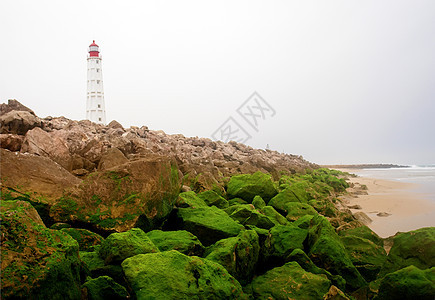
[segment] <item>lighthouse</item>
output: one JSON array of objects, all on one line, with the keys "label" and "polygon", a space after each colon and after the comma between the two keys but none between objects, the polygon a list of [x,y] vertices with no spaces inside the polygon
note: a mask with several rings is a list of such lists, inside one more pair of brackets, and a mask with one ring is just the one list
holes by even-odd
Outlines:
[{"label": "lighthouse", "polygon": [[104,99],[103,83],[102,70],[102,59],[100,56],[99,46],[95,43],[95,39],[89,47],[87,61],[87,93],[86,114],[86,118],[91,121],[97,123],[102,124],[106,124],[105,108]]}]

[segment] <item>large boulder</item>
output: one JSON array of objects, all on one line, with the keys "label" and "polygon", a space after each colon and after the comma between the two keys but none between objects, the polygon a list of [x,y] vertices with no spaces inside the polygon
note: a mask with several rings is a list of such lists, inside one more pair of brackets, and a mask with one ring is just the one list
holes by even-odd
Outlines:
[{"label": "large boulder", "polygon": [[382,276],[408,266],[413,265],[421,269],[426,269],[435,266],[435,227],[429,227],[403,233],[398,233],[393,239],[393,244],[389,252],[386,262],[379,275]]},{"label": "large boulder", "polygon": [[17,195],[25,194],[32,200],[36,202],[40,202],[48,204],[53,204],[67,191],[81,183],[81,180],[72,175],[66,170],[58,164],[48,158],[27,154],[14,153],[4,149],[0,149],[2,168],[0,169],[1,177],[2,189],[11,191]]},{"label": "large boulder", "polygon": [[289,262],[284,265],[273,269],[260,276],[256,277],[252,282],[252,288],[254,299],[322,299],[324,294],[328,293],[331,283],[324,275],[318,275],[307,272],[295,262]]},{"label": "large boulder", "polygon": [[356,236],[348,235],[340,238],[347,251],[350,257],[352,262],[357,269],[364,278],[369,282],[375,280],[379,272],[387,259],[387,255],[383,247],[378,245],[367,239],[362,238]]},{"label": "large boulder", "polygon": [[383,247],[384,243],[383,239],[368,227],[366,226],[361,226],[359,227],[353,228],[340,231],[339,235],[344,237],[345,236],[351,235],[360,237],[371,241],[377,245]]},{"label": "large boulder", "polygon": [[381,281],[378,293],[378,297],[375,299],[384,300],[396,299],[411,300],[417,299],[426,300],[433,300],[435,296],[435,267],[428,269],[422,270],[412,265],[407,267],[386,275]]},{"label": "large boulder", "polygon": [[114,233],[108,236],[102,243],[100,248],[98,252],[100,257],[104,260],[106,264],[112,264],[121,263],[124,259],[140,254],[159,252],[158,248],[154,244],[148,237],[145,232],[138,228],[133,228],[126,232],[118,233]]},{"label": "large boulder", "polygon": [[227,190],[227,194],[229,198],[241,198],[249,203],[252,202],[253,198],[258,195],[262,197],[266,202],[268,201],[277,194],[277,191],[272,180],[271,175],[259,172],[252,174],[244,174],[240,175],[232,176],[228,183]]},{"label": "large boulder", "polygon": [[128,162],[128,160],[122,152],[117,148],[109,148],[102,156],[99,162],[98,166],[98,170],[106,170]]},{"label": "large boulder", "polygon": [[208,190],[210,191],[205,191],[198,194],[198,197],[202,199],[207,205],[211,206],[215,206],[218,208],[223,209],[228,208],[229,204],[227,200],[214,191],[212,190]]},{"label": "large boulder", "polygon": [[185,208],[189,207],[193,208],[202,207],[208,207],[208,206],[204,201],[204,200],[197,196],[195,192],[193,191],[189,191],[187,192],[183,192],[179,194],[177,199],[176,202],[176,206],[178,207]]},{"label": "large boulder", "polygon": [[177,251],[173,250],[159,253],[142,254],[126,259],[122,264],[125,275],[138,300],[145,299],[199,299],[203,298],[216,299],[238,299],[243,298],[243,293],[240,284],[220,265],[209,260],[196,257],[187,256]]},{"label": "large boulder", "polygon": [[243,227],[243,226],[231,218],[223,211],[213,206],[214,207],[202,207],[194,209],[192,208],[179,208],[177,214],[176,227],[186,230],[197,236],[204,246],[208,246],[221,239],[230,237],[237,236]]},{"label": "large boulder", "polygon": [[251,204],[246,204],[242,205],[233,205],[226,209],[225,210],[230,217],[238,222],[243,225],[250,225],[255,226],[261,228],[268,229],[272,228],[275,224],[271,219],[259,211]]},{"label": "large boulder", "polygon": [[260,248],[258,234],[253,230],[245,230],[240,232],[238,236],[220,240],[206,250],[205,258],[216,262],[225,267],[228,272],[233,276],[242,284],[249,283],[255,273],[259,256]]},{"label": "large boulder", "polygon": [[204,249],[203,245],[196,236],[189,232],[184,230],[170,231],[153,230],[147,233],[147,235],[152,242],[158,247],[160,251],[176,250],[186,255],[193,256],[191,255],[202,256]]},{"label": "large boulder", "polygon": [[69,171],[73,170],[72,169],[72,159],[71,154],[66,141],[60,138],[53,132],[47,132],[39,128],[34,128],[26,133],[21,150],[22,153],[26,153],[35,154],[41,156],[48,157],[62,166]]},{"label": "large boulder", "polygon": [[304,243],[308,235],[308,231],[291,225],[287,226],[279,225],[275,225],[270,231],[267,242],[270,246],[268,255],[269,257],[270,264],[274,265],[278,265],[282,264],[287,260],[287,256],[290,255],[293,250],[298,249],[304,250]]},{"label": "large boulder", "polygon": [[80,251],[86,251],[93,250],[95,246],[101,244],[101,243],[104,239],[104,238],[96,233],[90,231],[86,229],[74,228],[63,228],[60,230],[68,234],[74,239],[78,242]]},{"label": "large boulder", "polygon": [[37,212],[29,203],[22,201],[2,201],[0,206],[1,228],[2,235],[1,242],[1,267],[2,299],[80,299],[80,264],[78,243],[66,233],[56,230],[47,229],[37,216]]},{"label": "large boulder", "polygon": [[139,227],[146,231],[160,226],[172,210],[179,192],[180,186],[177,166],[171,158],[153,155],[149,155],[148,157],[130,161],[105,171],[99,171],[89,174],[78,188],[66,195],[55,205],[51,207],[50,214],[56,222],[83,222],[99,230],[123,232],[134,227]]},{"label": "large boulder", "polygon": [[94,300],[104,300],[108,299],[119,300],[126,299],[130,298],[130,296],[125,288],[116,282],[109,276],[101,276],[94,279],[90,279],[85,282],[82,287],[82,292],[85,299]]},{"label": "large boulder", "polygon": [[0,146],[1,148],[9,150],[13,152],[20,151],[24,138],[22,135],[12,134],[0,134]]},{"label": "large boulder", "polygon": [[1,116],[11,111],[25,111],[31,113],[32,115],[36,115],[35,114],[32,110],[25,106],[15,99],[8,99],[8,103],[7,104],[5,103],[0,104],[0,116]]},{"label": "large boulder", "polygon": [[308,235],[308,244],[309,250],[308,255],[310,258],[316,265],[325,269],[333,274],[341,275],[346,281],[346,290],[355,290],[366,285],[366,282],[354,265],[342,242],[332,226],[326,218],[322,216],[314,216],[311,220]]},{"label": "large boulder", "polygon": [[0,116],[0,133],[5,134],[9,133],[12,134],[24,135],[28,131],[36,127],[41,127],[42,123],[40,119],[34,115],[29,112],[23,111],[12,111]]}]

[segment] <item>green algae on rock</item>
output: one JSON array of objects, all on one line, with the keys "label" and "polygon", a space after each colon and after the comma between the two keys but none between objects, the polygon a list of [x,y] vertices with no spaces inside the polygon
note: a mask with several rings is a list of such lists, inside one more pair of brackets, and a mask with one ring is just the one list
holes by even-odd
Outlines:
[{"label": "green algae on rock", "polygon": [[197,196],[195,192],[193,191],[189,191],[187,192],[183,192],[179,194],[175,204],[177,205],[175,206],[182,208],[186,208],[190,207],[192,208],[205,207],[209,206],[204,202],[204,200]]},{"label": "green algae on rock", "polygon": [[345,230],[340,231],[338,235],[343,236],[351,235],[356,236],[367,239],[371,241],[377,245],[382,247],[384,246],[384,242],[382,238],[380,237],[368,227],[366,226],[362,226],[358,227]]},{"label": "green algae on rock", "polygon": [[127,259],[121,264],[127,279],[138,300],[147,299],[200,299],[204,298],[215,299],[241,299],[245,298],[243,294],[242,289],[238,281],[231,276],[224,267],[212,261],[198,257],[194,257],[187,256],[177,251],[173,250],[158,253],[140,254]]},{"label": "green algae on rock", "polygon": [[332,226],[326,218],[322,216],[314,216],[311,220],[308,237],[309,250],[308,255],[317,266],[322,267],[333,274],[341,275],[346,281],[346,286],[348,290],[355,290],[366,285],[366,282],[359,272],[353,264],[342,242]]},{"label": "green algae on rock", "polygon": [[271,175],[259,172],[252,174],[245,174],[232,176],[228,183],[227,190],[227,194],[229,198],[241,198],[247,202],[251,203],[254,197],[258,195],[262,197],[266,202],[268,201],[277,194],[277,191],[272,180]]},{"label": "green algae on rock", "polygon": [[289,262],[284,265],[273,269],[260,276],[256,277],[252,282],[252,289],[254,298],[259,299],[323,299],[323,295],[328,292],[331,285],[331,282],[327,279],[325,275],[318,275],[307,272],[295,262]]},{"label": "green algae on rock", "polygon": [[273,221],[265,215],[259,211],[251,204],[246,204],[242,205],[234,205],[224,210],[230,217],[238,222],[243,225],[250,225],[255,226],[260,228],[269,229],[275,225]]},{"label": "green algae on rock", "polygon": [[80,272],[79,247],[77,241],[67,234],[61,231],[48,229],[38,221],[36,210],[28,203],[23,201],[1,201],[0,212],[2,238],[1,245],[1,268],[2,298],[7,299],[27,298],[50,299],[80,299]]},{"label": "green algae on rock", "polygon": [[395,299],[412,300],[416,299],[423,300],[433,300],[435,296],[435,267],[428,269],[422,270],[412,265],[407,267],[386,275],[381,281],[377,298],[379,300],[391,300]]},{"label": "green algae on rock", "polygon": [[94,300],[104,300],[111,299],[115,300],[128,299],[129,295],[126,289],[122,286],[116,282],[109,276],[101,276],[94,279],[90,279],[85,282],[82,287],[82,291],[84,295],[85,299]]},{"label": "green algae on rock", "polygon": [[198,197],[202,199],[208,206],[215,206],[218,208],[223,209],[228,208],[229,204],[227,200],[213,190],[208,190],[210,191],[205,191],[198,194]]},{"label": "green algae on rock", "polygon": [[154,230],[146,234],[154,244],[158,247],[160,251],[176,250],[186,255],[193,256],[191,255],[199,256],[203,256],[204,248],[198,238],[191,233],[187,231],[183,230],[173,231],[168,231]]},{"label": "green algae on rock", "polygon": [[158,248],[156,247],[146,234],[145,232],[138,228],[133,228],[126,232],[118,233],[114,233],[108,236],[102,243],[98,253],[99,253],[100,257],[104,260],[106,264],[117,263],[121,263],[125,259],[134,255],[147,253],[154,252],[159,252]]},{"label": "green algae on rock", "polygon": [[257,233],[253,230],[243,230],[235,237],[220,240],[206,250],[205,258],[216,262],[225,267],[226,270],[242,284],[246,284],[251,280],[255,273],[260,250],[259,239]]},{"label": "green algae on rock", "polygon": [[435,266],[435,227],[427,227],[408,232],[396,234],[393,238],[393,244],[389,252],[386,262],[379,275],[382,276],[402,268],[413,265],[421,269],[426,269]]},{"label": "green algae on rock", "polygon": [[275,262],[279,262],[284,263],[288,255],[290,255],[293,250],[298,249],[304,249],[304,242],[306,239],[308,234],[308,230],[302,229],[291,225],[287,226],[279,225],[275,225],[270,231],[270,248],[269,259]]},{"label": "green algae on rock", "polygon": [[290,225],[290,222],[283,216],[278,212],[271,206],[265,206],[260,209],[260,210],[263,214],[269,218],[275,225]]},{"label": "green algae on rock", "polygon": [[261,196],[257,195],[253,198],[252,204],[252,206],[253,204],[256,209],[261,209],[266,206],[266,204],[264,200],[263,200]]},{"label": "green algae on rock", "polygon": [[60,230],[68,234],[74,239],[78,242],[80,251],[92,251],[93,247],[100,244],[104,239],[103,237],[95,233],[85,229],[75,228],[63,228]]},{"label": "green algae on rock", "polygon": [[192,208],[179,208],[177,214],[177,227],[188,231],[197,236],[204,246],[208,246],[221,239],[239,235],[238,234],[243,227],[243,226],[232,219],[223,211],[213,206],[214,207],[202,207],[194,209]]}]

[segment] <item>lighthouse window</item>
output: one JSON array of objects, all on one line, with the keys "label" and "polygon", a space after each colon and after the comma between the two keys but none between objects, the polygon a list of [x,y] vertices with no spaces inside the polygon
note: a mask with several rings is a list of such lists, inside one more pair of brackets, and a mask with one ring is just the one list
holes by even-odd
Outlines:
[{"label": "lighthouse window", "polygon": [[99,62],[100,61],[96,60],[96,63],[99,64]]},{"label": "lighthouse window", "polygon": [[101,108],[101,106],[102,105],[98,104],[98,108]]},{"label": "lighthouse window", "polygon": [[96,69],[96,72],[99,72],[99,69]]},{"label": "lighthouse window", "polygon": [[100,82],[100,80],[97,80],[97,84],[101,83]]},{"label": "lighthouse window", "polygon": [[103,119],[99,118],[99,122],[100,121]]}]

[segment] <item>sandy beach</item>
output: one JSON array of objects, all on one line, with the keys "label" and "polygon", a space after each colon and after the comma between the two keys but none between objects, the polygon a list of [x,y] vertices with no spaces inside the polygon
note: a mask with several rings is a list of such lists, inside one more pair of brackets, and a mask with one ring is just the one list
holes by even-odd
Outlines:
[{"label": "sandy beach", "polygon": [[[348,180],[356,185],[367,185],[367,195],[354,195],[354,197],[348,197],[344,199],[348,206],[359,205],[362,209],[351,209],[352,213],[363,212],[373,220],[368,226],[379,235],[384,238],[394,235],[399,231],[403,232],[413,230],[424,227],[435,226],[435,203],[428,198],[426,194],[422,193],[419,189],[420,185],[416,184],[362,177],[355,177]],[[384,213],[385,216],[378,216],[379,213]],[[351,170],[342,170],[351,173]]]}]

